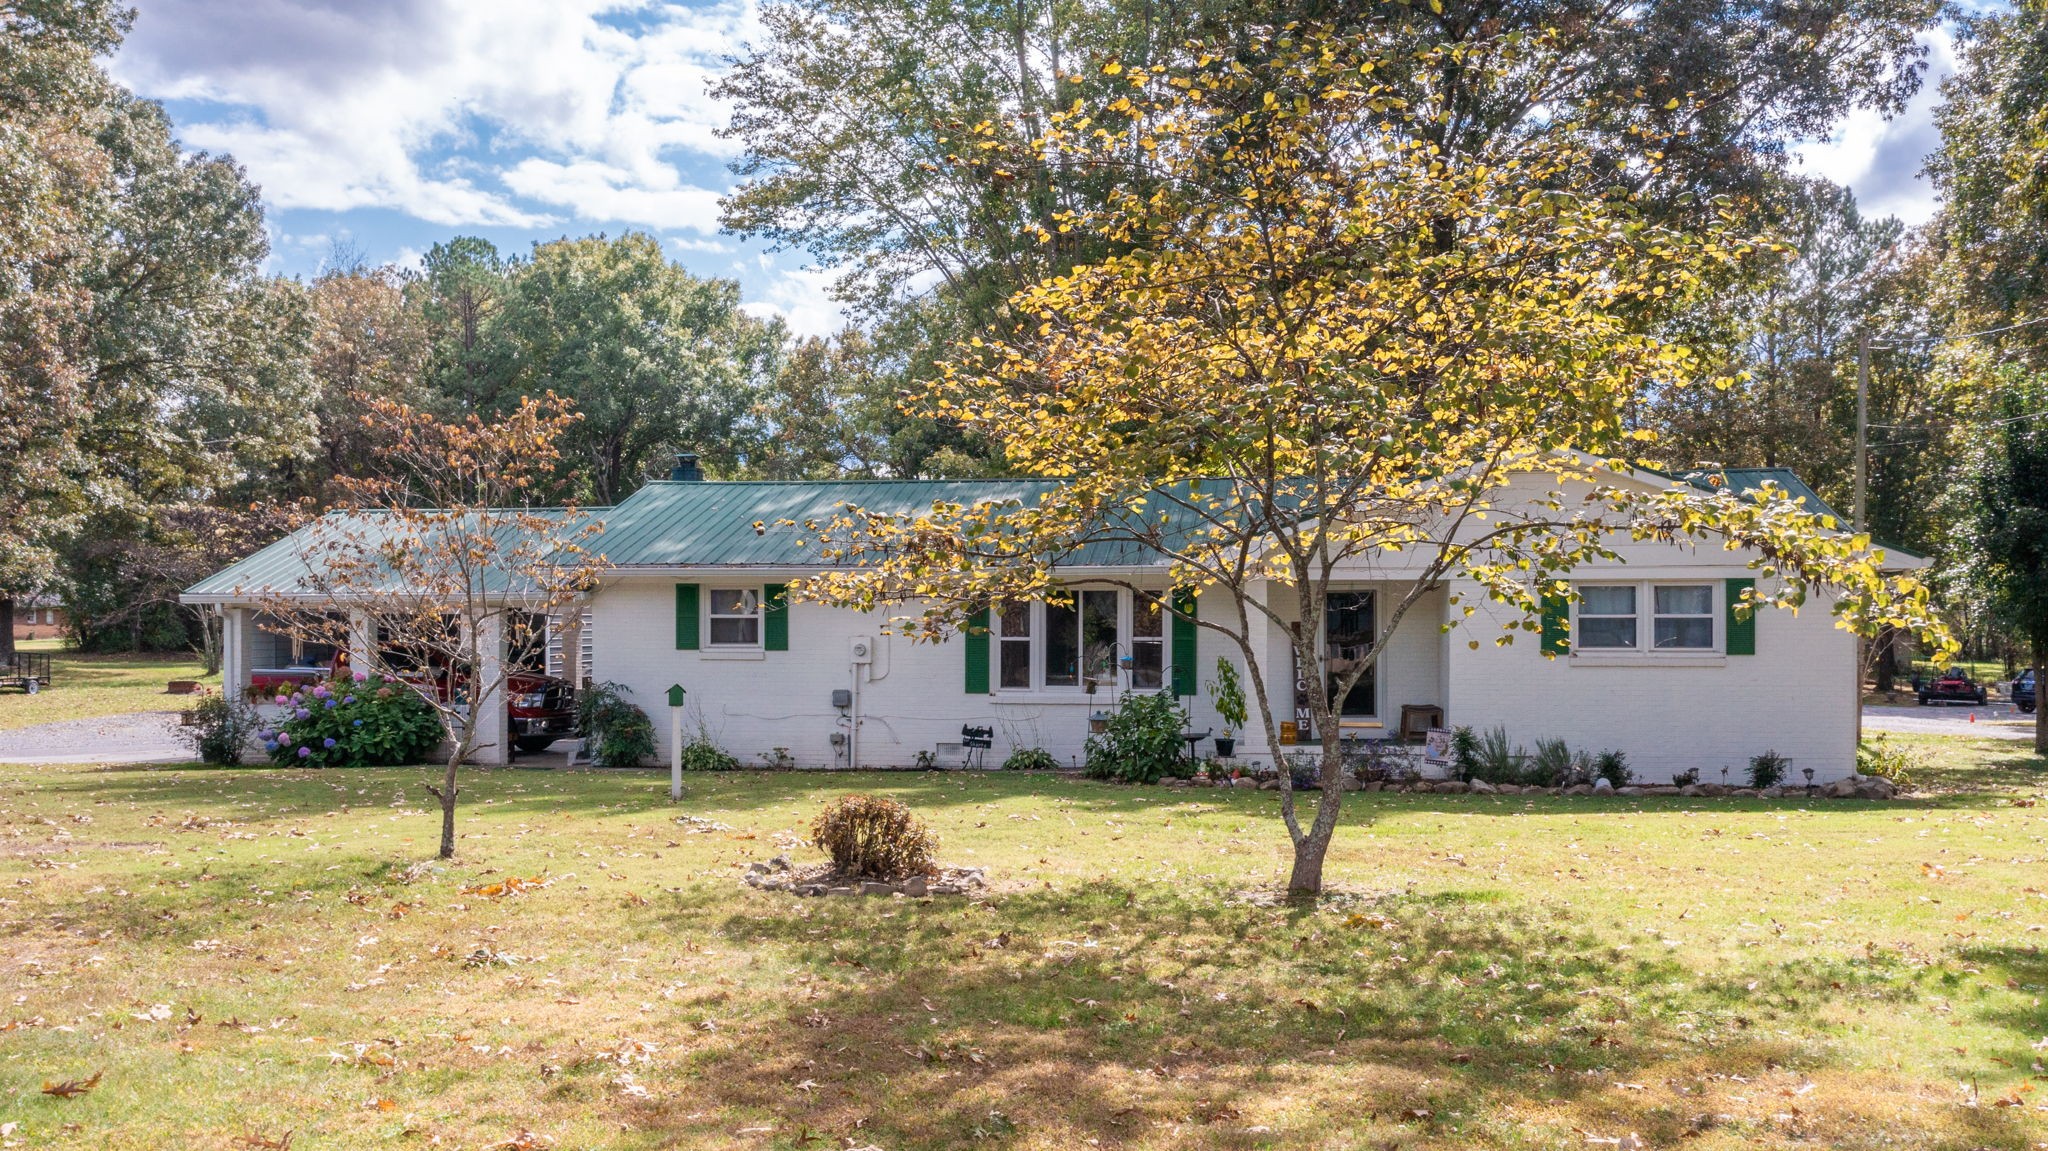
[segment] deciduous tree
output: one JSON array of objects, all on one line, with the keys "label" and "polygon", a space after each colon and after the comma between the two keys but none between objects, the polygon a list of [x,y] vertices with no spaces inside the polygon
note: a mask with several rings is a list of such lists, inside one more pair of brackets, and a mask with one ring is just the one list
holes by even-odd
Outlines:
[{"label": "deciduous tree", "polygon": [[[1764,576],[1747,608],[1798,604],[1817,585],[1837,591],[1844,624],[1867,628],[1880,621],[1934,628],[1923,586],[1881,576],[1865,542],[1780,499],[1608,479],[1641,444],[1622,419],[1645,392],[1698,371],[1688,351],[1647,334],[1648,322],[1750,248],[1724,208],[1704,203],[1686,230],[1647,220],[1607,138],[1574,130],[1570,105],[1555,106],[1545,132],[1496,138],[1477,152],[1448,154],[1435,142],[1435,109],[1412,107],[1382,78],[1450,68],[1479,78],[1520,68],[1544,47],[1516,37],[1431,48],[1317,31],[1287,31],[1256,54],[1201,52],[1163,69],[1113,65],[1117,95],[1052,115],[1035,149],[1012,162],[1085,167],[1119,176],[1104,206],[1060,215],[1046,232],[1087,231],[1118,254],[1036,283],[1010,300],[1018,320],[976,340],[915,406],[986,437],[1018,471],[1056,480],[1036,504],[939,505],[910,517],[854,509],[810,528],[838,567],[799,585],[798,595],[858,608],[909,602],[919,609],[896,624],[926,638],[957,630],[988,604],[1062,595],[1060,560],[1099,544],[1163,562],[1174,585],[1222,601],[1186,614],[1228,641],[1246,670],[1271,747],[1280,747],[1275,705],[1298,667],[1317,667],[1332,582],[1346,566],[1371,561],[1409,581],[1383,598],[1371,643],[1342,674],[1306,677],[1308,708],[1323,747],[1314,820],[1303,822],[1283,772],[1282,816],[1295,851],[1290,890],[1316,892],[1341,803],[1338,703],[1376,662],[1389,636],[1429,588],[1454,583],[1515,610],[1498,643],[1530,629],[1544,597],[1571,593],[1561,577],[1625,539],[1705,540],[1752,548]],[[1263,635],[1291,635],[1292,665],[1271,667]],[[1537,493],[1501,496],[1517,480]]]},{"label": "deciduous tree", "polygon": [[346,502],[289,538],[303,574],[285,585],[259,589],[267,610],[289,634],[346,649],[355,645],[359,623],[374,630],[362,674],[405,679],[425,670],[430,678],[415,685],[440,712],[449,732],[449,752],[439,783],[427,785],[442,810],[441,858],[454,855],[459,770],[481,747],[476,719],[486,707],[501,707],[512,666],[502,658],[505,636],[536,626],[547,639],[559,638],[568,609],[595,589],[603,564],[588,548],[603,523],[579,508],[549,508],[541,498],[560,459],[559,446],[579,419],[564,400],[551,396],[523,399],[507,413],[488,419],[472,415],[448,422],[390,399],[367,399],[365,420],[385,447],[376,474],[341,479]]}]

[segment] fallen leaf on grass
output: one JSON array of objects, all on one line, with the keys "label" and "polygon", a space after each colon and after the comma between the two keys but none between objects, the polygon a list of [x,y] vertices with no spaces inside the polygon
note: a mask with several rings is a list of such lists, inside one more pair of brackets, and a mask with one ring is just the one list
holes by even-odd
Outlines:
[{"label": "fallen leaf on grass", "polygon": [[538,1151],[554,1145],[554,1139],[522,1128],[518,1130],[508,1139],[488,1146],[483,1151]]},{"label": "fallen leaf on grass", "polygon": [[289,1130],[275,1140],[256,1135],[245,1135],[238,1137],[237,1142],[244,1147],[254,1148],[260,1151],[289,1151],[294,1137],[294,1130]]},{"label": "fallen leaf on grass", "polygon": [[84,1079],[74,1079],[59,1081],[46,1081],[42,1087],[42,1093],[61,1098],[74,1098],[88,1093],[96,1087],[104,1073],[103,1069]]},{"label": "fallen leaf on grass", "polygon": [[501,882],[462,888],[462,894],[495,898],[519,894],[548,887],[552,882],[541,875],[529,878],[511,877]]}]

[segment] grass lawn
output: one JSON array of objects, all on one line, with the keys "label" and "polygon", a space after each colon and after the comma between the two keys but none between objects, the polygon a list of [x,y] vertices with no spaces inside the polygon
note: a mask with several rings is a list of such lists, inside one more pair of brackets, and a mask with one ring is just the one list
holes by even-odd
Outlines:
[{"label": "grass lawn", "polygon": [[171,679],[193,679],[218,689],[219,676],[204,676],[199,658],[189,654],[124,654],[102,655],[64,651],[54,639],[20,643],[20,650],[53,652],[52,682],[34,697],[13,691],[0,692],[0,731],[63,720],[91,718],[145,711],[179,711],[186,705],[188,698],[165,693]]},{"label": "grass lawn", "polygon": [[[419,770],[0,769],[0,1114],[17,1146],[94,1148],[290,1147],[835,1148],[1577,1148],[1637,1133],[1646,1147],[2023,1148],[2048,1141],[2040,1046],[2048,1036],[2048,801],[2033,807],[2044,765],[2005,742],[1905,739],[1938,761],[1929,798],[1897,803],[1361,795],[1349,797],[1330,872],[1343,894],[1311,907],[1267,906],[1241,896],[1279,881],[1284,843],[1271,793],[1130,789],[1033,775],[695,776],[677,808],[660,773],[472,772],[464,790],[459,861],[415,868],[437,841]],[[987,866],[995,890],[978,900],[802,899],[743,888],[743,866],[797,845],[821,798],[859,788],[902,797],[932,822],[947,862]],[[97,1075],[91,1093],[59,1099],[43,1085]],[[505,894],[487,886],[540,875],[547,886]]]}]

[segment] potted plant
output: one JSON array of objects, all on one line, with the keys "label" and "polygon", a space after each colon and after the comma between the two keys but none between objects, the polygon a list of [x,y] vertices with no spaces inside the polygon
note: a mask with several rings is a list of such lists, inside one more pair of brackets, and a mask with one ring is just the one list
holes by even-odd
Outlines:
[{"label": "potted plant", "polygon": [[1247,717],[1247,705],[1241,682],[1234,666],[1226,657],[1218,656],[1216,668],[1216,677],[1206,685],[1215,708],[1224,725],[1219,735],[1214,738],[1216,753],[1219,757],[1228,759],[1234,756],[1234,732],[1244,727]]}]

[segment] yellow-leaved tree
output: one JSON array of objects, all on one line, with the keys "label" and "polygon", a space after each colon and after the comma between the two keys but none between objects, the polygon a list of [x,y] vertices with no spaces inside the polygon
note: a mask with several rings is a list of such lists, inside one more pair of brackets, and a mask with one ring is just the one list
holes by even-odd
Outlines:
[{"label": "yellow-leaved tree", "polygon": [[[960,630],[988,606],[1062,594],[1061,560],[1112,545],[1210,601],[1197,623],[1234,645],[1275,749],[1279,692],[1293,690],[1295,667],[1318,667],[1333,578],[1365,561],[1399,565],[1404,582],[1383,594],[1369,643],[1342,674],[1304,676],[1307,709],[1321,743],[1321,798],[1305,823],[1284,771],[1281,812],[1295,852],[1289,890],[1316,893],[1341,803],[1338,704],[1375,664],[1388,637],[1421,597],[1454,580],[1518,611],[1496,643],[1536,628],[1544,597],[1572,594],[1563,575],[1629,540],[1698,540],[1751,549],[1761,580],[1748,607],[1799,604],[1809,588],[1829,587],[1848,627],[1892,623],[1943,638],[1917,581],[1887,577],[1867,543],[1773,489],[1748,496],[1668,482],[1612,482],[1645,447],[1626,415],[1648,389],[1684,386],[1697,369],[1689,352],[1655,337],[1655,320],[1757,246],[1718,205],[1702,203],[1687,230],[1650,223],[1633,210],[1630,175],[1657,161],[1655,140],[1599,138],[1559,105],[1542,126],[1453,158],[1432,144],[1457,105],[1403,100],[1396,89],[1438,99],[1426,77],[1543,66],[1541,39],[1506,38],[1432,50],[1293,28],[1271,33],[1257,49],[1199,50],[1157,70],[1104,66],[1127,82],[1116,98],[1070,108],[1013,164],[1092,166],[1122,187],[1103,209],[1059,216],[1058,230],[1086,230],[1118,254],[1022,290],[1010,300],[1014,322],[963,347],[943,379],[909,404],[999,445],[1012,469],[1055,481],[1034,503],[939,504],[913,517],[849,508],[809,528],[834,569],[797,585],[799,597],[861,609],[914,604],[895,626],[929,639]],[[1290,635],[1292,666],[1278,664],[1263,636]]]}]

